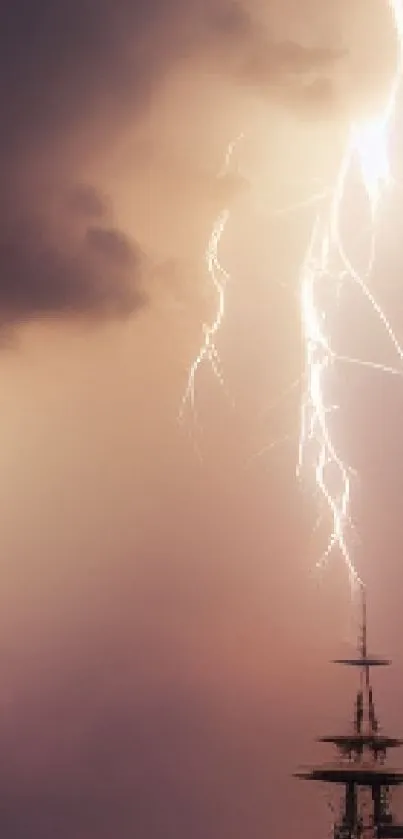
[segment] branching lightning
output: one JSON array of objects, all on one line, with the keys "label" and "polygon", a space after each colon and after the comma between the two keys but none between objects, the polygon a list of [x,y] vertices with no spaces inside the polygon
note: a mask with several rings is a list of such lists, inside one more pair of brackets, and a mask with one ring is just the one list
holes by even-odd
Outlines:
[{"label": "branching lightning", "polygon": [[[352,470],[338,451],[329,420],[336,407],[328,402],[325,386],[331,369],[337,364],[362,366],[381,373],[403,376],[403,349],[386,315],[370,290],[370,280],[375,258],[375,238],[378,215],[383,196],[392,183],[389,159],[389,135],[395,114],[397,97],[403,75],[403,0],[385,0],[392,19],[398,47],[398,59],[395,73],[382,109],[373,119],[351,121],[345,150],[333,188],[322,190],[303,203],[276,213],[280,214],[318,203],[319,207],[300,275],[300,307],[305,355],[305,390],[302,400],[297,472],[300,477],[303,469],[313,470],[316,487],[330,516],[331,530],[326,549],[317,564],[321,566],[335,549],[340,553],[347,567],[352,587],[362,588],[364,584],[353,561],[349,545],[351,486]],[[397,367],[387,366],[375,361],[350,357],[335,350],[327,322],[327,310],[323,303],[323,292],[336,290],[348,280],[356,285],[382,326],[396,354]],[[213,320],[203,326],[203,342],[190,368],[178,418],[183,419],[186,407],[195,408],[195,385],[198,372],[204,362],[208,363],[219,382],[224,384],[216,342],[225,314],[225,290],[230,277],[219,261],[219,247],[231,214],[226,207],[215,221],[205,254],[208,275],[217,297],[217,306]],[[370,245],[366,268],[362,273],[354,266],[342,233],[346,190],[350,178],[357,167],[368,204],[371,227]],[[220,178],[227,174],[237,139],[228,146]]]},{"label": "branching lightning", "polygon": [[221,385],[223,384],[223,378],[219,356],[215,342],[217,334],[221,327],[225,313],[225,289],[229,276],[226,270],[221,266],[218,255],[219,245],[229,217],[229,210],[225,209],[220,214],[216,220],[206,250],[205,259],[209,276],[212,282],[218,299],[218,303],[214,318],[209,324],[203,324],[204,341],[191,365],[179,412],[179,420],[183,419],[186,406],[189,402],[193,411],[195,407],[195,385],[197,373],[203,362],[207,361],[211,366],[214,374]]},{"label": "branching lightning", "polygon": [[[325,376],[336,362],[365,365],[382,372],[401,374],[403,371],[372,362],[347,357],[336,353],[332,347],[326,324],[326,311],[318,301],[319,293],[323,294],[324,285],[344,282],[349,279],[357,285],[381,323],[396,353],[399,363],[403,361],[403,350],[385,313],[375,299],[368,284],[374,261],[376,219],[382,196],[392,182],[388,154],[389,134],[403,71],[403,9],[400,0],[387,0],[394,26],[399,49],[398,65],[384,108],[375,119],[351,124],[348,140],[333,192],[324,210],[318,213],[301,273],[300,300],[306,363],[306,388],[302,403],[298,466],[298,475],[314,448],[314,473],[316,485],[330,513],[332,528],[327,547],[319,564],[326,560],[334,548],[338,549],[344,559],[353,585],[364,585],[353,562],[348,545],[348,527],[350,520],[351,471],[337,450],[327,419],[334,408],[328,404],[325,394]],[[341,223],[346,182],[357,163],[369,205],[371,221],[371,245],[366,272],[362,275],[354,268],[341,234]]]},{"label": "branching lightning", "polygon": [[[186,385],[179,411],[179,421],[183,420],[187,404],[195,411],[195,392],[196,378],[200,368],[204,362],[208,363],[220,385],[224,386],[224,381],[220,359],[216,344],[217,335],[222,325],[225,314],[225,289],[230,278],[229,274],[220,262],[219,255],[220,244],[230,216],[230,208],[224,208],[215,220],[205,253],[205,260],[207,271],[217,299],[217,304],[214,316],[211,322],[203,324],[203,341],[197,354],[190,367]],[[225,178],[229,171],[233,154],[236,146],[243,135],[228,143],[223,165],[218,174],[218,178]]]}]

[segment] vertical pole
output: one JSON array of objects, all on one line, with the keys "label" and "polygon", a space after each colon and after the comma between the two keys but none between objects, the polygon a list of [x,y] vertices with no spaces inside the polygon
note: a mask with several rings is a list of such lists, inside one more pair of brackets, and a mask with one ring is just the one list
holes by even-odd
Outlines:
[{"label": "vertical pole", "polygon": [[348,831],[351,836],[355,835],[355,831],[357,823],[357,794],[355,782],[350,782],[346,784],[345,805],[345,818]]}]

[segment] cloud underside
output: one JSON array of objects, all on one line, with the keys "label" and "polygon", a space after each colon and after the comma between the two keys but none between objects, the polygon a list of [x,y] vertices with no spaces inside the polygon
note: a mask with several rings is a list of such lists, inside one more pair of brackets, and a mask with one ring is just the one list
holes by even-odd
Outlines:
[{"label": "cloud underside", "polygon": [[[130,108],[131,120],[139,119],[171,69],[185,56],[210,61],[212,69],[267,96],[281,96],[296,107],[332,97],[325,70],[341,57],[330,49],[309,49],[291,42],[280,43],[253,20],[241,3],[173,0],[149,0],[148,4],[135,0],[87,0],[45,0],[39,4],[8,0],[2,14],[0,37],[0,105],[2,116],[0,143],[0,184],[7,184],[0,197],[0,323],[11,323],[48,316],[86,316],[119,317],[136,311],[147,302],[146,258],[139,243],[115,227],[96,188],[71,186],[59,199],[64,209],[50,212],[44,199],[28,186],[30,173],[35,172],[38,159],[52,161],[66,137],[79,133],[83,124],[102,134],[118,114]],[[13,178],[18,181],[18,189],[13,189]]]},{"label": "cloud underside", "polygon": [[138,244],[130,239],[121,231],[111,225],[96,191],[80,187],[65,196],[65,205],[57,214],[37,216],[30,206],[19,206],[15,215],[9,218],[4,208],[0,237],[0,323],[19,323],[33,318],[59,316],[68,317],[75,316],[122,317],[135,311],[143,305],[145,299],[143,285],[144,256]]}]

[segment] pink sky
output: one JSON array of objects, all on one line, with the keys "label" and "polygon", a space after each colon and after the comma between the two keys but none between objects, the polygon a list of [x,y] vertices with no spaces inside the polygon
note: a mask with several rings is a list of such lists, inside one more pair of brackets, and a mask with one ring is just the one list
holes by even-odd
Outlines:
[{"label": "pink sky", "polygon": [[[299,389],[268,410],[304,369],[296,282],[314,211],[273,218],[272,210],[310,195],[314,178],[331,179],[339,158],[350,113],[374,110],[389,78],[395,55],[392,35],[382,0],[339,2],[331,20],[319,0],[258,3],[250,18],[223,6],[223,20],[210,22],[213,7],[170,0],[146,5],[101,2],[95,16],[90,3],[70,32],[76,4],[58,3],[36,30],[19,75],[14,49],[0,60],[9,72],[0,92],[10,123],[0,149],[5,189],[0,210],[10,229],[24,232],[13,255],[0,240],[0,305],[5,313],[1,376],[1,457],[0,738],[4,834],[11,837],[54,836],[64,839],[186,839],[321,837],[331,824],[323,793],[290,778],[297,766],[321,756],[312,739],[351,720],[354,678],[327,663],[354,642],[357,613],[351,606],[347,574],[336,555],[323,575],[314,572],[324,533],[313,531],[319,507],[308,477],[302,488],[295,479],[299,413]],[[353,483],[357,563],[368,585],[370,634],[375,650],[393,656],[395,667],[376,683],[380,718],[393,734],[401,733],[403,647],[400,640],[402,450],[400,425],[402,390],[398,380],[345,371],[337,384],[340,407],[337,433],[360,477]],[[176,419],[188,369],[214,305],[203,266],[203,252],[212,222],[225,201],[232,210],[222,257],[231,275],[219,345],[229,400],[206,366],[197,381],[198,428],[190,411],[180,428]],[[388,212],[374,284],[401,333],[399,194]],[[366,304],[347,293],[338,316],[339,337],[387,362],[387,352]],[[100,257],[78,247],[93,210],[66,216],[66,195],[83,183],[102,199],[97,224],[120,237],[99,240]],[[215,178],[228,142],[242,130],[246,136],[238,157],[239,178],[219,188]],[[75,263],[56,261],[55,281],[67,278],[63,292],[47,286],[40,259],[55,242],[64,258],[74,253]],[[16,24],[9,4],[9,38],[22,49],[34,23]],[[139,295],[129,301],[122,290],[128,272]],[[124,263],[126,238],[134,261]],[[83,279],[73,294],[70,277]]]}]

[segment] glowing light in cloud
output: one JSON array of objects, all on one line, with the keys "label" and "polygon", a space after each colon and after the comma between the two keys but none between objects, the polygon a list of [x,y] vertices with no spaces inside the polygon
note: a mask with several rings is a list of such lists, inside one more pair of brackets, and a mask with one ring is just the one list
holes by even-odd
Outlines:
[{"label": "glowing light in cloud", "polygon": [[[179,414],[179,421],[183,420],[187,404],[195,412],[195,392],[196,378],[202,364],[208,362],[218,382],[223,386],[224,382],[219,355],[216,345],[216,339],[223,322],[225,314],[225,289],[230,278],[229,274],[220,262],[219,255],[220,243],[230,217],[230,211],[228,207],[223,209],[215,220],[205,253],[205,259],[208,275],[216,295],[217,305],[212,322],[203,324],[203,341],[197,354],[190,367],[185,390],[181,402]],[[234,151],[236,146],[243,136],[241,135],[227,145],[223,166],[218,174],[218,178],[225,178],[229,172]]]},{"label": "glowing light in cloud", "polygon": [[[399,49],[398,65],[383,110],[371,120],[352,123],[345,152],[330,200],[318,213],[301,273],[301,312],[306,361],[306,389],[302,404],[298,472],[305,466],[313,469],[316,486],[330,514],[332,525],[328,544],[320,563],[324,561],[335,547],[339,550],[345,562],[353,585],[364,586],[351,555],[348,543],[348,530],[350,522],[351,472],[337,449],[327,420],[335,407],[328,404],[325,394],[325,376],[336,362],[363,365],[385,373],[399,373],[400,371],[377,363],[343,356],[333,351],[326,325],[326,311],[319,301],[325,285],[332,286],[350,280],[357,284],[383,326],[400,361],[403,361],[403,350],[386,315],[377,302],[368,285],[374,261],[375,227],[381,200],[385,190],[392,184],[388,151],[390,128],[394,115],[403,66],[403,12],[400,0],[389,0],[388,5],[392,16]],[[341,230],[346,184],[353,168],[357,163],[369,205],[372,229],[370,251],[366,270],[362,275],[354,267],[348,255],[348,246],[342,237]]]},{"label": "glowing light in cloud", "polygon": [[[392,186],[389,158],[389,140],[403,68],[403,0],[385,0],[393,22],[398,48],[397,67],[382,109],[372,119],[352,120],[338,173],[334,184],[288,211],[316,202],[319,207],[300,275],[300,308],[306,364],[305,375],[305,390],[302,400],[297,475],[301,476],[303,470],[312,473],[317,490],[330,516],[331,526],[327,547],[317,565],[322,564],[336,548],[346,564],[352,586],[363,587],[364,583],[359,575],[350,551],[349,542],[351,491],[351,470],[336,445],[329,420],[336,406],[329,404],[326,385],[332,368],[337,364],[362,366],[384,374],[403,375],[403,367],[386,366],[374,360],[353,358],[334,350],[328,324],[328,307],[324,305],[324,291],[332,293],[340,290],[340,285],[349,281],[355,283],[382,325],[400,364],[403,360],[403,349],[387,317],[370,289],[370,280],[375,258],[375,237],[378,214],[385,191]],[[188,404],[194,409],[196,376],[203,362],[207,361],[219,382],[224,384],[216,344],[217,335],[222,325],[225,313],[225,290],[229,277],[219,260],[219,246],[229,219],[229,209],[225,208],[216,219],[205,255],[208,274],[217,296],[218,304],[213,321],[203,326],[204,340],[190,368],[179,415],[181,419]],[[371,223],[370,246],[365,270],[360,273],[352,263],[348,241],[342,233],[347,185],[357,166],[368,204]],[[220,177],[227,175],[235,146],[236,141],[229,144]]]}]

